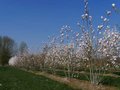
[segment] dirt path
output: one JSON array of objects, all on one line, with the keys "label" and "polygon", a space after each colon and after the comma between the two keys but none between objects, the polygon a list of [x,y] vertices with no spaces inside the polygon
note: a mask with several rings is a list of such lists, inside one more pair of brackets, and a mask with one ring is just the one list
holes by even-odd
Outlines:
[{"label": "dirt path", "polygon": [[[120,75],[115,75],[117,74],[108,73],[110,74],[98,74],[102,76],[102,75],[105,76],[109,76],[117,78],[120,78]],[[89,75],[89,73],[88,72],[80,71],[82,72],[76,71],[72,72],[75,73],[82,74],[86,74]],[[67,72],[65,73],[69,72],[66,70],[54,69],[55,73],[57,71]]]},{"label": "dirt path", "polygon": [[70,86],[71,87],[76,90],[117,90],[117,88],[108,86],[98,85],[100,86],[96,85],[97,86],[90,84],[90,82],[82,80],[73,79],[67,80],[69,79],[65,78],[55,75],[50,74],[43,72],[36,72],[30,71],[30,72],[35,74],[38,75],[44,76],[51,79],[65,84]]}]

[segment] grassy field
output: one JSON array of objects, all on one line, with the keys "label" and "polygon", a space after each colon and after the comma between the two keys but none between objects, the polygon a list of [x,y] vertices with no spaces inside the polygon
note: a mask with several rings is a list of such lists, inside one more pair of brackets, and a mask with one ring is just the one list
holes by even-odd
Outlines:
[{"label": "grassy field", "polygon": [[55,81],[49,79],[42,76],[38,76],[24,71],[10,67],[0,67],[0,90],[73,90],[73,89],[69,87],[64,84],[59,83]]},{"label": "grassy field", "polygon": [[[112,76],[104,76],[103,75],[102,80],[100,84],[107,86],[111,86],[119,88],[117,89],[120,90],[120,72],[114,72],[109,74],[114,75]],[[83,74],[82,73],[77,76],[79,77],[73,77],[80,80],[90,81],[86,78],[90,76],[89,75]],[[65,75],[63,71],[56,71],[56,74],[60,76],[65,77]],[[48,73],[53,73],[49,71],[48,71]],[[77,75],[77,73],[74,74]],[[115,75],[115,77],[113,76]],[[116,76],[117,74],[117,78]]]}]

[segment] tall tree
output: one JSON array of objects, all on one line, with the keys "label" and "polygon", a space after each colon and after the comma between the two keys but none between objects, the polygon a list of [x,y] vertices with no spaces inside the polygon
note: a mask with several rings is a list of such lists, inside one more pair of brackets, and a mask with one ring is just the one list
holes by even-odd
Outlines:
[{"label": "tall tree", "polygon": [[26,43],[27,42],[22,41],[20,44],[19,49],[19,53],[21,54],[29,52],[28,51],[28,47]]},{"label": "tall tree", "polygon": [[2,37],[0,35],[0,62],[1,64],[1,60],[2,48]]},{"label": "tall tree", "polygon": [[0,57],[1,65],[9,64],[8,63],[9,59],[15,54],[14,51],[15,53],[15,48],[16,44],[15,46],[15,41],[9,37],[7,36],[3,36],[5,37],[0,37]]}]

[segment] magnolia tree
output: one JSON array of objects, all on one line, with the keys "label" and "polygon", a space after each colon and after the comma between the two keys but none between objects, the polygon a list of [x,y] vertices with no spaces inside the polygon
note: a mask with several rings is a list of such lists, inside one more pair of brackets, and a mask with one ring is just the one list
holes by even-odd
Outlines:
[{"label": "magnolia tree", "polygon": [[[24,54],[17,56],[17,58],[15,59],[17,59],[14,64],[14,66],[21,68],[23,68],[27,70],[36,70],[43,71],[43,69],[44,59],[42,54],[34,54],[24,53]],[[11,60],[14,60],[12,59],[11,58],[10,62],[10,65],[12,61]]]},{"label": "magnolia tree", "polygon": [[[80,39],[81,39],[80,45],[82,53],[81,58],[86,61],[86,68],[88,67],[90,71],[90,78],[91,83],[95,84],[99,84],[100,83],[102,78],[99,76],[102,74],[104,74],[106,69],[108,69],[107,67],[112,65],[114,66],[116,64],[115,61],[118,57],[119,59],[120,37],[120,33],[114,30],[116,29],[111,27],[108,24],[110,17],[112,13],[111,11],[107,11],[106,13],[106,17],[101,16],[101,18],[103,22],[102,24],[98,25],[98,29],[96,31],[93,27],[95,26],[92,23],[92,15],[91,17],[89,12],[88,5],[88,1],[86,0],[84,0],[85,6],[84,14],[81,16],[82,18],[83,23],[80,24],[78,23],[79,26],[82,31],[82,35]],[[115,4],[112,4],[112,8],[116,11],[117,9]]]},{"label": "magnolia tree", "polygon": [[55,73],[56,70],[61,69],[62,69],[63,72],[64,70],[65,75],[70,78],[73,77],[73,73],[76,68],[75,67],[77,63],[76,53],[75,50],[75,46],[74,48],[75,44],[73,38],[72,29],[67,25],[65,26],[63,26],[60,31],[60,36],[56,37],[52,37],[48,45],[49,49],[48,48],[45,62],[45,66],[47,67]]},{"label": "magnolia tree", "polygon": [[[73,31],[69,25],[66,25],[61,28],[60,33],[57,37],[55,36],[49,38],[49,42],[48,43],[43,49],[41,53],[36,55],[27,54],[23,54],[23,55],[19,57],[18,63],[15,65],[29,69],[34,69],[38,70],[47,71],[51,70],[54,74],[59,70],[63,71],[68,78],[74,77],[74,73],[78,73],[79,76],[80,71],[85,71],[85,73],[88,77],[91,83],[95,84],[99,84],[102,80],[102,76],[105,72],[107,70],[116,69],[120,69],[120,33],[114,25],[110,27],[109,23],[110,17],[113,13],[113,11],[117,12],[118,14],[119,10],[113,2],[112,7],[113,10],[106,11],[106,15],[105,16],[101,16],[102,23],[97,26],[97,28],[94,28],[92,15],[91,17],[88,7],[88,0],[84,0],[84,13],[85,14],[81,15],[82,22],[77,23],[81,31],[77,33]],[[86,74],[90,73],[89,74],[89,75]]]},{"label": "magnolia tree", "polygon": [[106,64],[105,62],[106,65],[104,66],[108,67],[112,67],[113,65],[114,68],[118,68],[119,67],[119,63],[118,60],[120,57],[120,52],[119,54],[120,48],[120,33],[116,31],[115,32],[115,28],[112,30],[109,29],[105,30],[104,35],[104,37],[103,37],[98,40],[99,45],[98,52],[99,54],[99,58],[104,59],[106,59]]},{"label": "magnolia tree", "polygon": [[[84,14],[80,17],[82,17],[82,22],[78,24],[82,33],[75,33],[75,36],[74,34],[69,25],[68,27],[67,25],[61,28],[60,35],[59,39],[57,40],[59,44],[60,45],[54,44],[56,43],[55,41],[52,47],[51,45],[51,49],[48,56],[50,56],[49,60],[52,64],[50,65],[53,66],[57,65],[56,62],[61,65],[64,66],[65,66],[65,70],[67,70],[68,76],[69,78],[71,72],[76,70],[79,68],[84,68],[84,70],[88,70],[89,68],[90,75],[89,80],[90,78],[91,83],[98,84],[100,83],[102,79],[100,76],[101,75],[105,73],[105,71],[112,68],[112,65],[114,68],[118,68],[119,66],[118,60],[120,55],[119,56],[120,46],[120,33],[114,28],[109,26],[111,25],[108,24],[111,14],[112,16],[112,11],[118,12],[118,10],[115,4],[113,2],[112,6],[113,10],[110,11],[106,11],[106,13],[105,17],[103,16],[101,16],[102,24],[98,25],[97,29],[93,28],[94,26],[92,22],[93,20],[92,15],[91,17],[89,12],[88,5],[88,1],[86,0],[84,0],[85,5]],[[53,42],[55,39],[54,37],[54,39]],[[56,57],[58,58],[55,58]],[[61,61],[63,62],[60,62]]]}]

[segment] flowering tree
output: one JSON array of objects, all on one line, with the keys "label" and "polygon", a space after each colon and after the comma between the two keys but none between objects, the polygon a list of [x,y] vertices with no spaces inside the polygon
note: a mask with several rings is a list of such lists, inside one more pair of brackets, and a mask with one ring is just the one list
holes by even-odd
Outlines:
[{"label": "flowering tree", "polygon": [[62,70],[68,78],[74,77],[74,73],[82,71],[85,71],[85,75],[89,73],[89,75],[87,75],[89,79],[92,84],[97,84],[97,85],[101,82],[102,78],[101,76],[105,73],[106,70],[108,70],[120,68],[120,61],[119,63],[120,55],[120,32],[118,32],[116,27],[110,27],[109,23],[110,17],[114,11],[118,13],[119,13],[119,8],[118,10],[116,6],[113,2],[112,7],[113,11],[111,10],[106,11],[106,15],[105,16],[101,16],[102,23],[97,26],[97,28],[93,28],[95,27],[93,24],[93,19],[91,15],[90,14],[88,7],[88,0],[84,0],[84,11],[83,15],[81,15],[82,22],[77,23],[81,31],[76,33],[76,32],[73,31],[69,25],[66,25],[62,27],[60,31],[60,35],[56,37],[57,36],[54,36],[49,39],[49,43],[47,45],[39,55],[35,55],[25,54],[21,57],[20,56],[20,61],[18,65],[21,65],[21,67],[32,69],[37,68],[42,68],[43,71],[50,70],[55,74],[56,70]]},{"label": "flowering tree", "polygon": [[[81,39],[80,46],[82,50],[82,59],[86,61],[87,64],[86,64],[90,71],[90,79],[91,83],[95,84],[99,84],[100,80],[101,82],[100,74],[105,73],[106,68],[106,64],[108,66],[111,62],[111,64],[115,64],[114,59],[116,60],[116,59],[119,55],[120,40],[120,33],[116,31],[115,32],[113,27],[112,29],[108,24],[111,13],[111,11],[107,11],[106,13],[106,17],[101,16],[101,18],[103,21],[103,23],[99,25],[98,26],[98,30],[94,31],[93,25],[92,22],[92,15],[91,17],[89,12],[88,5],[88,0],[84,0],[85,5],[84,14],[80,17],[82,17],[83,24],[82,22],[81,25],[78,23],[79,26],[82,31],[82,35]],[[117,11],[116,5],[114,4],[112,4],[112,8],[116,11]],[[113,29],[113,31],[110,30]]]}]

